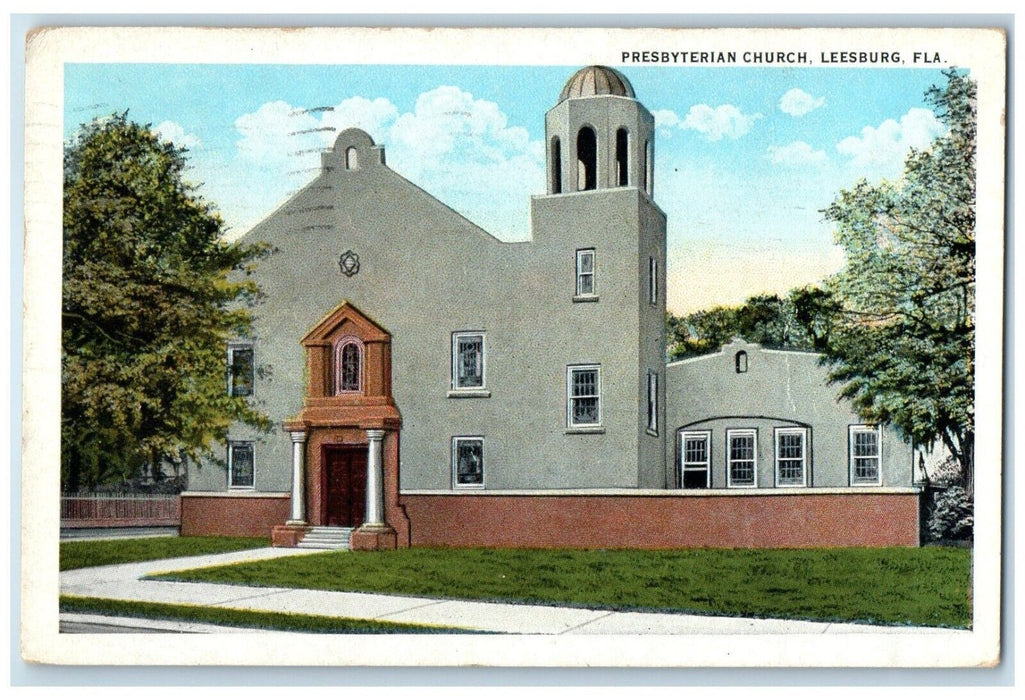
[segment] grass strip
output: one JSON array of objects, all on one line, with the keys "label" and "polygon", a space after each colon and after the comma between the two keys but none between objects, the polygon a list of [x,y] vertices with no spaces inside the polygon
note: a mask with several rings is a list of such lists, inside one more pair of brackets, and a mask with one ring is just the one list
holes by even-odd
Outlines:
[{"label": "grass strip", "polygon": [[718,615],[965,628],[971,625],[971,551],[959,548],[913,548],[610,550],[412,548],[387,552],[333,552],[170,573],[154,578],[275,587],[396,594],[515,603],[571,605],[602,609],[681,612]]},{"label": "grass strip", "polygon": [[70,541],[60,542],[60,571],[97,566],[138,562],[144,561],[247,550],[271,546],[268,538],[217,537],[169,537],[165,538],[149,538]]},{"label": "grass strip", "polygon": [[475,631],[452,627],[417,625],[356,618],[339,618],[324,616],[267,612],[189,605],[180,605],[61,595],[60,600],[60,612],[65,613],[91,613],[112,616],[192,622],[251,629],[315,633],[372,634],[436,634],[475,633]]}]

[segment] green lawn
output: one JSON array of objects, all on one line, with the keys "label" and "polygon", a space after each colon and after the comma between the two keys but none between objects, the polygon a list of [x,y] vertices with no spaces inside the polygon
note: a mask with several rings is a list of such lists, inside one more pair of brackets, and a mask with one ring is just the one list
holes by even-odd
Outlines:
[{"label": "green lawn", "polygon": [[268,538],[201,537],[162,537],[154,538],[69,541],[60,543],[60,571],[97,566],[244,550],[271,546]]},{"label": "green lawn", "polygon": [[112,616],[196,622],[226,626],[270,630],[321,633],[376,634],[467,633],[471,631],[458,628],[397,623],[355,618],[337,618],[321,616],[264,612],[189,605],[178,605],[73,596],[60,596],[60,612],[91,613]]},{"label": "green lawn", "polygon": [[336,552],[187,571],[159,577],[172,580],[220,582],[262,586],[407,594],[432,597],[575,605],[608,609],[677,611],[711,614],[958,627],[970,627],[971,550],[930,546],[926,548],[763,550],[724,550],[706,549],[651,551],[629,550],[454,549],[417,548],[387,552]]}]

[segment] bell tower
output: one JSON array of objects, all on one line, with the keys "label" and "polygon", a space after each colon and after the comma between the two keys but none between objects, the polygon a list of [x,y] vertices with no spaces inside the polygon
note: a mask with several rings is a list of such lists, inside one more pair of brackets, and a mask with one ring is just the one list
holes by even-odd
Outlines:
[{"label": "bell tower", "polygon": [[[654,117],[637,98],[629,80],[615,69],[590,65],[575,72],[565,84],[555,105],[545,114],[547,165],[546,194],[532,198],[532,234],[539,267],[535,278],[546,282],[533,288],[532,309],[545,323],[550,359],[566,373],[565,385],[552,390],[553,412],[561,405],[574,407],[574,392],[587,392],[599,410],[579,421],[567,408],[566,429],[556,449],[567,464],[587,465],[586,469],[565,479],[579,486],[665,488],[670,476],[666,468],[664,424],[666,217],[653,198]],[[636,454],[636,462],[629,466],[619,457]],[[618,462],[608,461],[607,455],[617,455]],[[602,479],[591,476],[605,469]]]},{"label": "bell tower", "polygon": [[632,187],[646,192],[650,198],[653,193],[653,146],[654,118],[638,100],[628,79],[614,69],[602,66],[589,66],[578,71],[567,81],[556,105],[546,114],[547,171],[547,191],[549,195],[626,187]]}]

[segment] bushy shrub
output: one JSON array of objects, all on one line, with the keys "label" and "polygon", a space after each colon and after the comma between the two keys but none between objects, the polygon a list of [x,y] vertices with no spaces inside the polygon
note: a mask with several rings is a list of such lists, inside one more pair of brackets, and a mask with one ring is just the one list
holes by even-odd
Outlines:
[{"label": "bushy shrub", "polygon": [[936,540],[947,539],[970,539],[973,534],[973,502],[962,486],[952,486],[936,495],[934,506],[928,518],[928,528],[930,536]]}]

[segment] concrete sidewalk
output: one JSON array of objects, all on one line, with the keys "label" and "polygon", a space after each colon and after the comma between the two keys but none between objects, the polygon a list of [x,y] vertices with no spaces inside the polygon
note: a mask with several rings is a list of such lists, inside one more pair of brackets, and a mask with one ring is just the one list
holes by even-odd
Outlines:
[{"label": "concrete sidewalk", "polygon": [[[892,627],[858,624],[705,616],[665,613],[621,612],[568,607],[502,604],[391,595],[256,587],[233,585],[139,580],[148,575],[209,566],[317,553],[309,550],[268,548],[253,550],[66,571],[60,574],[61,594],[139,601],[207,606],[246,610],[368,619],[392,622],[458,627],[491,632],[521,634],[859,634],[952,633],[948,629],[916,627]],[[201,631],[196,627],[176,631]]]}]

